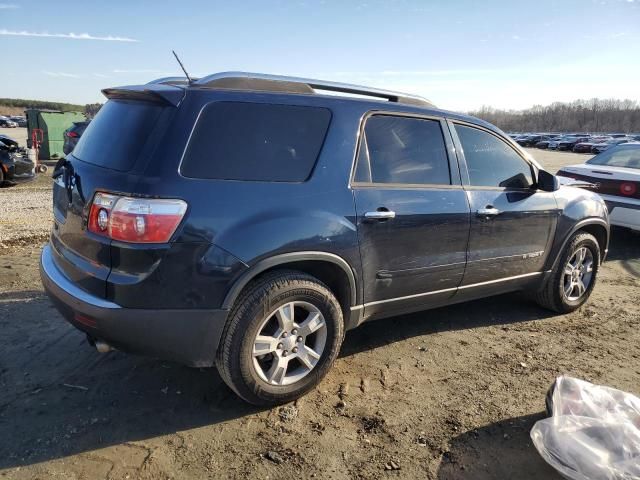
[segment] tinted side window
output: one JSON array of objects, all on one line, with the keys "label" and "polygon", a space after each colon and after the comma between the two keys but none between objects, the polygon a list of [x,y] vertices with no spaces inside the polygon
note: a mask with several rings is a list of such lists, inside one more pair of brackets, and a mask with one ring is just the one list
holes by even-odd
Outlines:
[{"label": "tinted side window", "polygon": [[366,122],[359,152],[354,180],[358,182],[418,184],[451,184],[449,164],[443,134],[439,121],[423,119],[382,115],[376,115],[369,118]]},{"label": "tinted side window", "polygon": [[528,188],[533,184],[531,168],[510,146],[495,136],[478,129],[461,125],[456,125],[456,130],[461,142],[469,173],[471,186],[480,186],[514,188]]},{"label": "tinted side window", "polygon": [[331,114],[326,108],[235,102],[217,102],[207,105],[202,111],[186,150],[181,169],[182,176],[195,178],[258,181],[285,181],[298,182],[306,180],[312,171],[321,148],[329,125]]}]

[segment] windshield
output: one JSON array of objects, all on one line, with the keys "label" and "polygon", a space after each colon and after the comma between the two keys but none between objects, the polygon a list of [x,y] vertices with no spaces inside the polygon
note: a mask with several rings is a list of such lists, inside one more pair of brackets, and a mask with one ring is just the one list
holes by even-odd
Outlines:
[{"label": "windshield", "polygon": [[101,108],[99,112],[86,128],[73,152],[73,156],[85,162],[104,167],[122,171],[128,171],[132,168],[156,121],[163,107],[154,104],[124,100],[110,100]]},{"label": "windshield", "polygon": [[637,145],[632,147],[632,146],[617,148],[611,150],[607,150],[587,161],[586,163],[592,165],[598,165],[629,168],[640,169],[640,145]]}]

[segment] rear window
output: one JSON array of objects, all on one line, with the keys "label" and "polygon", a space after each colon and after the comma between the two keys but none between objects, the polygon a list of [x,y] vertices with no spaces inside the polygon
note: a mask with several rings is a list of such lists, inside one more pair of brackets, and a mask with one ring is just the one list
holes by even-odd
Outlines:
[{"label": "rear window", "polygon": [[620,147],[608,150],[594,157],[586,162],[587,164],[594,165],[620,167],[640,169],[640,145],[635,146]]},{"label": "rear window", "polygon": [[331,112],[326,108],[237,102],[215,102],[204,107],[190,140],[182,162],[181,171],[183,176],[192,178],[257,181],[302,182],[309,177],[321,149],[331,118]]},{"label": "rear window", "polygon": [[120,171],[127,171],[131,170],[163,107],[155,104],[141,102],[121,100],[110,100],[102,107],[97,115],[88,125],[73,151],[73,156],[88,163]]}]

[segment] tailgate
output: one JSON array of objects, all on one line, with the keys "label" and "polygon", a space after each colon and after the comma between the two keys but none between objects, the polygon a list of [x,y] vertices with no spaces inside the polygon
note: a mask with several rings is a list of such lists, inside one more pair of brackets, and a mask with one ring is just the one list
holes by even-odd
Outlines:
[{"label": "tailgate", "polygon": [[106,292],[106,281],[111,269],[110,239],[96,235],[87,231],[87,219],[94,192],[98,190],[125,190],[133,188],[131,175],[110,170],[82,162],[70,156],[66,160],[61,174],[54,179],[53,198],[54,224],[51,236],[51,245],[56,263],[66,276],[84,290],[96,296],[104,297]]},{"label": "tailgate", "polygon": [[116,193],[135,193],[140,177],[141,167],[152,155],[164,122],[158,120],[166,117],[173,108],[165,103],[158,103],[156,96],[151,96],[151,101],[144,100],[144,96],[136,92],[136,99],[122,98],[109,100],[89,125],[70,155],[58,163],[54,172],[53,202],[54,220],[51,242],[55,262],[68,278],[84,290],[96,296],[106,297],[107,279],[112,269],[112,251],[110,238],[87,231],[88,216],[95,193],[101,191]]}]

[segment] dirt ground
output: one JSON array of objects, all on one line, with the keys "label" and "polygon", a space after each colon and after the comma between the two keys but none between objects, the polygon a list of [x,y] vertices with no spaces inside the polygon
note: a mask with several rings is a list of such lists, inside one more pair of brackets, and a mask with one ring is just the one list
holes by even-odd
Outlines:
[{"label": "dirt ground", "polygon": [[[465,479],[560,479],[537,454],[528,436],[532,425],[544,416],[544,394],[556,375],[567,374],[640,394],[640,237],[624,230],[614,230],[609,254],[589,303],[574,313],[560,316],[541,309],[517,293],[368,324],[348,333],[339,359],[321,386],[296,403],[263,411],[240,402],[223,383],[215,369],[189,369],[176,364],[114,352],[100,355],[86,343],[84,336],[62,320],[43,293],[37,268],[42,239],[22,240],[0,250],[0,478],[23,479],[47,478],[84,479],[256,478],[271,479],[326,478],[335,479],[386,478]],[[532,153],[553,171],[561,165],[583,161],[585,156],[537,151]],[[6,190],[0,190],[0,203]]]}]

